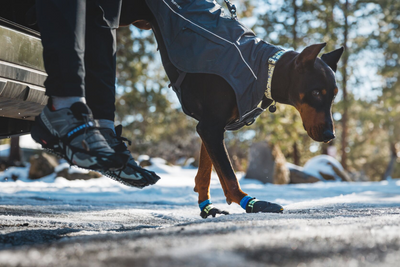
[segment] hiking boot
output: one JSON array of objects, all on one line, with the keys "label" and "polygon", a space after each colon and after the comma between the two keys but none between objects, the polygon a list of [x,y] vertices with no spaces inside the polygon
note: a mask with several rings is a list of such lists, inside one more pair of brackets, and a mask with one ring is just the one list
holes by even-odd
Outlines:
[{"label": "hiking boot", "polygon": [[44,108],[40,115],[36,117],[34,126],[32,128],[31,135],[34,140],[42,145],[42,147],[64,158],[72,165],[91,170],[104,171],[118,169],[122,168],[128,159],[128,156],[123,153],[116,153],[108,144],[97,128],[95,129],[92,114],[88,106],[81,102],[76,102],[70,108],[66,108],[54,111],[50,110],[49,105]]},{"label": "hiking boot", "polygon": [[122,130],[122,126],[120,125],[115,127],[116,135],[113,130],[109,128],[99,128],[100,132],[105,138],[110,146],[112,148],[117,152],[123,153],[129,157],[129,158],[126,164],[122,169],[115,171],[107,171],[102,173],[110,178],[115,180],[125,185],[140,188],[154,184],[161,178],[153,172],[142,168],[138,166],[127,147],[124,141],[131,142],[125,138],[121,136]]}]

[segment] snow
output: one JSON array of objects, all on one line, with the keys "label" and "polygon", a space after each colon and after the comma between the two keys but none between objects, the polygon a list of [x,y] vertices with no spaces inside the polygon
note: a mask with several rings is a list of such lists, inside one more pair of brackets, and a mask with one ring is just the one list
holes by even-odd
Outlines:
[{"label": "snow", "polygon": [[[237,173],[243,191],[256,198],[282,204],[285,209],[284,214],[247,214],[237,204],[227,205],[217,175],[212,173],[211,194],[213,203],[216,207],[229,211],[231,215],[203,220],[199,215],[200,211],[197,205],[197,194],[193,191],[196,169],[169,165],[162,159],[151,159],[153,165],[147,168],[158,173],[161,179],[156,185],[142,189],[129,188],[105,177],[94,179],[69,181],[53,174],[33,182],[27,178],[28,168],[11,167],[0,174],[0,248],[0,266],[129,266],[245,266],[307,266],[391,266],[400,260],[400,180],[376,182],[320,182],[312,184],[281,185],[263,184],[255,180],[243,179],[243,173]],[[10,178],[14,175],[20,176],[16,182]],[[82,171],[72,167],[69,171]],[[59,168],[67,167],[64,162]]]},{"label": "snow", "polygon": [[[167,165],[165,160],[158,158],[151,159],[152,165],[149,169],[159,174],[162,179],[155,185],[141,190],[134,188],[127,187],[104,176],[98,179],[69,181],[62,177],[56,177],[55,173],[38,180],[28,180],[29,163],[26,168],[16,167],[11,167],[0,174],[0,197],[3,203],[24,204],[26,198],[45,197],[54,201],[73,203],[77,201],[85,201],[89,202],[106,197],[108,201],[134,203],[138,202],[152,204],[188,205],[196,207],[197,203],[197,194],[193,192],[194,184],[194,178],[198,169],[183,168],[178,166]],[[263,184],[256,180],[242,179],[243,174],[238,173],[242,190],[255,197],[284,205],[286,209],[300,209],[310,206],[314,207],[332,205],[339,202],[351,205],[367,204],[380,205],[400,203],[400,180],[393,180],[378,182],[356,182],[352,183],[340,182],[320,182],[312,184],[281,185]],[[211,182],[211,195],[214,204],[226,205],[224,196],[217,175],[213,172]],[[233,205],[228,208],[238,213],[243,213],[240,207]],[[62,163],[56,169],[61,170],[68,167],[68,163]],[[73,167],[68,172],[86,172],[81,169]],[[12,176],[18,176],[17,182],[12,180]]]},{"label": "snow", "polygon": [[34,149],[41,150],[42,148],[42,146],[38,143],[33,140],[30,134],[26,134],[28,135],[21,135],[19,140],[19,144],[21,148]]},{"label": "snow", "polygon": [[[35,142],[32,138],[30,134],[27,135],[21,135],[19,140],[19,144],[21,149],[41,150],[43,150],[42,149],[41,145]],[[5,158],[6,158],[9,156],[10,150],[10,145],[8,144],[2,144],[4,145],[0,145],[0,157]]]},{"label": "snow", "polygon": [[[189,205],[196,206],[197,200],[197,194],[193,192],[194,184],[194,178],[198,169],[183,168],[178,166],[167,165],[165,160],[158,158],[151,159],[152,165],[149,169],[159,174],[162,179],[155,185],[141,190],[125,186],[105,177],[85,181],[81,180],[70,181],[52,174],[38,180],[31,180],[27,178],[29,165],[25,168],[11,167],[0,174],[0,196],[5,203],[9,200],[18,205],[15,198],[20,198],[23,202],[25,197],[37,197],[45,195],[49,199],[66,202],[85,201],[91,201],[107,196],[108,201],[124,201],[129,195],[129,202],[158,203],[166,203],[178,205]],[[400,180],[393,179],[389,181],[375,182],[356,182],[352,183],[340,182],[320,182],[312,184],[281,185],[263,184],[256,180],[239,178],[242,190],[252,196],[284,205],[286,209],[300,208],[310,205],[314,206],[332,204],[338,201],[348,204],[363,203],[379,204],[392,203],[400,203]],[[219,203],[225,205],[225,198],[218,179],[217,175],[213,172],[211,183],[211,192],[213,203]],[[73,167],[68,172],[85,172],[87,171]],[[61,170],[68,167],[68,163],[62,163],[56,169]],[[19,177],[17,181],[11,180],[12,175]],[[242,210],[234,208],[236,213]]]}]

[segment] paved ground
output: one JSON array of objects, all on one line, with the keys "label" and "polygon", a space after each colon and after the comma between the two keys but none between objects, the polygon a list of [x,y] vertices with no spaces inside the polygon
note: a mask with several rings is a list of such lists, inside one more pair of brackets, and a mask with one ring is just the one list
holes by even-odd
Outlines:
[{"label": "paved ground", "polygon": [[[382,199],[363,204],[334,200],[335,204],[300,206],[287,206],[284,214],[245,214],[235,209],[236,214],[206,220],[200,219],[198,209],[193,206],[142,204],[119,205],[111,206],[107,201],[66,203],[37,198],[26,198],[26,205],[0,204],[0,266],[253,266],[399,266],[400,258],[400,210],[399,203],[386,202]],[[373,196],[383,198],[389,196]]]}]

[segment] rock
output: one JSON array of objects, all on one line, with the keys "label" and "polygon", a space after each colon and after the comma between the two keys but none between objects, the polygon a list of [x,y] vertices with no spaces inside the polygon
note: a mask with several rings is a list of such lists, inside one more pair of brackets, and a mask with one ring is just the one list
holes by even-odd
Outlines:
[{"label": "rock", "polygon": [[290,182],[291,184],[308,183],[314,183],[320,181],[322,181],[316,177],[315,177],[304,172],[302,167],[290,163],[286,163],[286,165],[289,169],[290,173]]},{"label": "rock", "polygon": [[30,157],[30,167],[28,177],[31,179],[38,179],[53,173],[54,172],[54,168],[58,165],[56,158],[52,156],[45,153],[40,153],[42,154],[36,154]]},{"label": "rock", "polygon": [[350,172],[349,175],[350,176],[352,181],[360,182],[371,181],[371,179],[366,175],[364,171],[359,171],[361,172]]},{"label": "rock", "polygon": [[11,177],[12,180],[14,181],[18,180],[19,176],[15,174],[12,174]]},{"label": "rock", "polygon": [[139,162],[139,166],[143,168],[146,167],[150,166],[152,165],[150,156],[146,155],[141,155],[137,158],[137,162]]},{"label": "rock", "polygon": [[139,166],[143,168],[145,167],[152,166],[151,160],[150,159],[148,160],[142,160],[139,164]]},{"label": "rock", "polygon": [[271,147],[267,142],[258,142],[260,143],[255,143],[250,147],[249,160],[249,166],[246,173],[245,178],[250,179],[256,179],[264,183],[285,184],[289,183],[290,179],[289,176],[290,172],[286,165],[286,160],[279,147],[280,146],[275,145]]},{"label": "rock", "polygon": [[68,180],[87,180],[95,178],[100,178],[102,175],[99,173],[91,171],[85,172],[70,172],[70,168],[66,168],[58,172],[57,173],[57,177],[62,177]]},{"label": "rock", "polygon": [[272,154],[275,160],[275,164],[273,178],[273,183],[276,184],[288,184],[290,181],[290,172],[286,165],[286,159],[279,147],[278,145],[274,145],[273,147]]},{"label": "rock", "polygon": [[339,162],[334,158],[330,156],[326,155],[319,155],[309,160],[305,165],[303,171],[309,175],[313,176],[322,180],[350,181],[353,181],[350,177]]}]

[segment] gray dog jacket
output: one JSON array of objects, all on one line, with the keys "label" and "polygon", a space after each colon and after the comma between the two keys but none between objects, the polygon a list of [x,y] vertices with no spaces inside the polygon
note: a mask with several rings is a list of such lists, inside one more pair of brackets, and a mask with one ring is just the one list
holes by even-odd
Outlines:
[{"label": "gray dog jacket", "polygon": [[[255,33],[236,20],[232,19],[230,15],[224,14],[222,7],[212,0],[145,0],[158,22],[170,61],[177,69],[178,73],[206,73],[219,75],[227,81],[234,90],[240,117],[234,124],[240,127],[226,127],[227,130],[236,130],[247,124],[248,117],[256,117],[262,112],[255,112],[265,92],[268,78],[268,59],[283,48],[272,45],[258,38]],[[180,100],[180,84],[184,78],[184,74],[179,82],[172,84]],[[185,110],[182,104],[184,112],[190,116]]]}]

